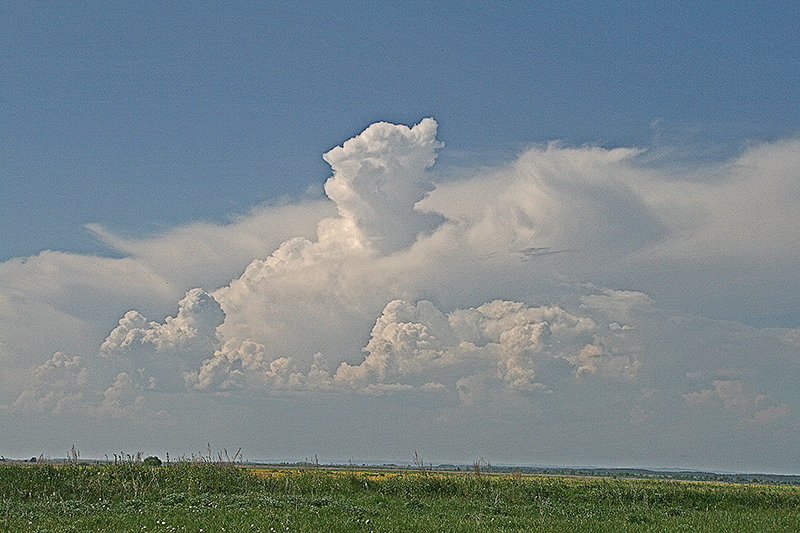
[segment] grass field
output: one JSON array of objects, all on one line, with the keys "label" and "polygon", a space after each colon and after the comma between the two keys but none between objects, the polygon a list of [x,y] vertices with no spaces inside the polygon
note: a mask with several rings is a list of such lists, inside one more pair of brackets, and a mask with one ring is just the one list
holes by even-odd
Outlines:
[{"label": "grass field", "polygon": [[136,462],[103,465],[0,465],[0,531],[17,532],[140,532],[276,532],[295,531],[334,532],[577,531],[606,532],[649,531],[800,532],[800,487],[619,479],[406,472],[253,469],[224,464],[180,462],[151,468]]}]

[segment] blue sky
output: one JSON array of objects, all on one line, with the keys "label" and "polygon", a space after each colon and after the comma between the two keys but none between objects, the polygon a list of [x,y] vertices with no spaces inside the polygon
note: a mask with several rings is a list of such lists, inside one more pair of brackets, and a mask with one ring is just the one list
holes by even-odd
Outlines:
[{"label": "blue sky", "polygon": [[127,450],[177,456],[205,450],[206,443],[245,450],[247,458],[410,461],[416,449],[428,460],[469,463],[480,456],[497,463],[642,466],[798,473],[800,346],[800,39],[800,9],[793,3],[497,3],[270,3],[135,3],[6,3],[0,4],[2,85],[0,93],[0,430],[0,455],[60,457],[73,442],[87,457]]},{"label": "blue sky", "polygon": [[2,105],[2,236],[0,258],[30,255],[44,249],[107,253],[82,226],[98,222],[130,235],[150,233],[195,219],[216,220],[283,196],[296,197],[319,185],[330,173],[319,155],[379,119],[409,124],[429,115],[437,118],[447,150],[440,155],[440,167],[461,163],[463,157],[491,161],[517,153],[529,144],[558,139],[574,144],[649,146],[657,142],[720,143],[730,151],[749,139],[768,140],[797,132],[800,77],[796,5],[710,2],[699,5],[664,3],[570,3],[561,5],[502,3],[490,9],[481,3],[410,4],[301,2],[289,4],[241,4],[222,8],[215,4],[7,3],[1,8],[5,28],[0,53],[4,74]]}]

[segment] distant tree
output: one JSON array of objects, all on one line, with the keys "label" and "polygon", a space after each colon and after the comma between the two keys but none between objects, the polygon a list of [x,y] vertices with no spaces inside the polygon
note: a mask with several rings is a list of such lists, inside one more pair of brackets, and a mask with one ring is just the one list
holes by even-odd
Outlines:
[{"label": "distant tree", "polygon": [[161,465],[162,461],[156,456],[148,456],[143,460],[143,464],[146,466],[151,466],[156,467]]}]

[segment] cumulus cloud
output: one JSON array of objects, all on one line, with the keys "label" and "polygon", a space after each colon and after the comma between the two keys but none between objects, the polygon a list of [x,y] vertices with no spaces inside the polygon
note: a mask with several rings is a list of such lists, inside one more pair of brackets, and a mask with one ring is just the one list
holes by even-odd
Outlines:
[{"label": "cumulus cloud", "polygon": [[432,230],[440,219],[436,216],[415,211],[415,205],[434,189],[428,170],[435,163],[436,151],[444,145],[436,139],[437,123],[429,117],[411,128],[382,122],[373,124],[358,136],[327,152],[323,157],[332,166],[333,174],[325,183],[325,192],[335,203],[340,216],[361,230],[370,244],[383,253],[391,252],[408,246],[415,241],[419,233]]},{"label": "cumulus cloud", "polygon": [[360,362],[351,364],[343,360],[332,374],[324,354],[316,353],[310,365],[301,363],[303,357],[269,355],[264,345],[248,340],[240,343],[228,341],[186,379],[195,388],[223,390],[249,386],[271,390],[386,391],[430,388],[457,393],[458,381],[470,378],[483,380],[517,392],[543,391],[563,378],[583,374],[625,377],[635,376],[639,363],[635,355],[615,353],[607,339],[613,333],[606,333],[592,318],[573,315],[558,307],[529,307],[520,302],[492,301],[476,308],[456,309],[446,314],[428,301],[410,302],[397,299],[388,303],[376,321]]},{"label": "cumulus cloud", "polygon": [[167,421],[170,416],[168,412],[162,409],[153,409],[148,407],[142,387],[125,372],[119,372],[113,382],[103,392],[99,403],[87,403],[87,408],[91,414],[98,417],[130,420],[142,419]]},{"label": "cumulus cloud", "polygon": [[[201,365],[198,371],[187,375],[187,384],[195,388],[221,390],[255,387],[265,390],[314,390],[371,392],[422,389],[456,392],[458,380],[472,377],[491,381],[516,392],[547,390],[548,384],[536,379],[539,363],[545,381],[587,370],[579,365],[594,344],[598,327],[591,318],[574,316],[557,307],[530,308],[519,302],[494,301],[475,308],[454,310],[446,314],[425,300],[414,303],[395,299],[387,304],[374,326],[360,362],[352,364],[342,361],[332,374],[324,354],[315,353],[311,365],[302,365],[303,358],[269,355],[264,345],[250,340],[242,342],[228,341]],[[625,374],[617,369],[618,361],[601,350],[592,351],[595,358],[589,371],[605,374]],[[553,359],[561,360],[562,376],[553,376]]]},{"label": "cumulus cloud", "polygon": [[195,223],[148,237],[123,239],[97,224],[88,224],[89,229],[104,242],[122,254],[121,258],[88,256],[56,251],[43,251],[35,256],[11,259],[0,264],[0,364],[4,365],[0,377],[1,390],[18,395],[30,368],[35,367],[58,351],[89,356],[127,310],[134,309],[147,316],[164,316],[173,309],[177,300],[190,288],[200,286],[217,287],[238,276],[254,257],[268,254],[286,239],[300,235],[313,235],[320,218],[335,214],[335,207],[323,200],[305,200],[293,203],[262,205],[223,224]]},{"label": "cumulus cloud", "polygon": [[152,351],[161,352],[183,348],[204,350],[202,349],[213,343],[216,327],[221,324],[225,316],[218,302],[210,295],[201,289],[197,288],[189,291],[179,303],[179,309],[175,317],[168,317],[163,324],[148,321],[136,311],[130,311],[120,320],[119,324],[110,334],[100,348],[101,354],[109,356],[118,353],[147,346]]},{"label": "cumulus cloud", "polygon": [[145,266],[128,258],[117,259],[82,256],[60,252],[45,251],[33,257],[12,259],[0,265],[0,345],[0,362],[8,368],[36,364],[56,351],[83,353],[91,351],[98,335],[105,335],[109,318],[113,321],[132,306],[148,309],[173,302],[173,294],[165,280]]},{"label": "cumulus cloud", "polygon": [[764,424],[777,421],[787,416],[789,412],[789,407],[785,402],[774,406],[767,395],[750,391],[741,380],[714,380],[711,385],[713,387],[683,394],[683,398],[688,405],[693,407],[711,409],[717,409],[721,407],[724,411],[738,415],[746,421],[757,424]]},{"label": "cumulus cloud", "polygon": [[263,378],[269,368],[269,362],[264,353],[264,346],[252,341],[247,341],[240,343],[227,342],[220,349],[216,350],[211,358],[204,360],[201,367],[195,372],[185,374],[186,385],[199,389],[229,390],[243,388],[250,382],[254,381],[256,386],[263,385]]},{"label": "cumulus cloud", "polygon": [[71,414],[82,409],[84,404],[84,391],[89,380],[89,374],[83,358],[79,356],[69,357],[57,351],[51,359],[36,367],[33,373],[32,384],[22,392],[12,404],[12,408],[25,412],[55,414]]},{"label": "cumulus cloud", "polygon": [[[124,240],[95,225],[91,230],[125,257],[100,259],[50,252],[0,266],[0,357],[26,376],[7,392],[6,411],[112,417],[145,416],[167,420],[170,410],[159,405],[163,397],[237,399],[249,407],[264,398],[287,397],[302,404],[323,398],[359,398],[366,407],[387,397],[445,424],[491,416],[500,425],[549,428],[553,435],[571,435],[570,424],[602,431],[670,432],[675,440],[688,423],[718,417],[753,428],[770,424],[797,428],[798,330],[753,328],[761,316],[791,312],[800,295],[796,213],[791,209],[798,197],[797,140],[751,146],[733,159],[688,172],[648,166],[643,149],[549,146],[531,147],[509,165],[468,178],[433,184],[431,167],[442,144],[436,138],[436,121],[428,118],[411,127],[378,123],[324,155],[333,172],[325,185],[326,199],[263,207],[226,225],[195,224],[143,239]],[[716,302],[711,318],[697,315],[704,299]],[[752,269],[754,250],[764,264],[762,271]],[[767,284],[764,273],[777,272],[779,284]]]},{"label": "cumulus cloud", "polygon": [[180,302],[177,314],[173,317],[168,317],[163,323],[149,322],[137,311],[130,311],[119,321],[119,325],[112,331],[100,347],[100,356],[116,360],[118,364],[133,371],[153,389],[174,388],[180,382],[180,374],[188,371],[202,360],[205,354],[212,352],[218,343],[216,332],[218,326],[224,321],[225,315],[219,304],[211,295],[200,289],[191,289]]},{"label": "cumulus cloud", "polygon": [[68,356],[60,352],[34,369],[32,377],[18,396],[7,408],[18,412],[51,415],[63,414],[132,419],[169,419],[168,413],[155,402],[147,402],[147,395],[155,391],[178,391],[183,389],[186,377],[200,365],[205,354],[212,352],[219,342],[216,336],[216,328],[225,318],[218,303],[207,293],[199,289],[192,289],[180,301],[177,313],[161,323],[150,321],[136,311],[127,312],[94,354],[87,356]]}]

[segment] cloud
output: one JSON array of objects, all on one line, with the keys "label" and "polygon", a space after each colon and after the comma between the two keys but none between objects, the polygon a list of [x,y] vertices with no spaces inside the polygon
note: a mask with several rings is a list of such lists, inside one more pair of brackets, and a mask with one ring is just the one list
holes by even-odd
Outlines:
[{"label": "cloud", "polygon": [[466,181],[456,181],[442,185],[421,204],[421,208],[441,213],[449,220],[458,221],[466,232],[465,240],[482,251],[499,251],[539,249],[568,250],[576,249],[596,253],[627,253],[664,237],[664,224],[634,188],[641,173],[634,160],[639,150],[621,148],[608,151],[598,147],[572,148],[552,143],[543,148],[531,148],[507,168]]},{"label": "cloud", "polygon": [[[615,435],[624,432],[645,442],[702,441],[704,425],[746,447],[752,438],[779,445],[778,436],[758,436],[757,427],[782,428],[787,443],[797,429],[798,330],[754,327],[767,316],[791,314],[800,300],[798,246],[793,232],[800,224],[793,211],[800,179],[793,140],[749,146],[735,158],[686,171],[648,165],[644,149],[549,146],[531,147],[510,164],[466,178],[435,184],[431,167],[442,144],[436,139],[436,122],[427,118],[413,127],[378,123],[324,155],[333,171],[325,187],[327,198],[263,207],[226,225],[194,224],[142,239],[122,239],[95,225],[91,229],[124,256],[117,260],[51,252],[0,264],[0,355],[6,363],[4,412],[96,418],[175,420],[178,403],[191,415],[200,407],[222,410],[236,401],[248,425],[281,402],[298,409],[330,403],[365,410],[367,418],[409,409],[430,424],[452,432],[490,420],[493,429],[510,439],[516,430],[554,451],[564,442],[615,449]],[[387,428],[423,438],[420,427]],[[731,437],[720,420],[743,431]],[[640,457],[650,449],[639,444]]]},{"label": "cloud", "polygon": [[211,358],[204,360],[201,367],[195,372],[190,372],[185,375],[186,385],[199,389],[228,390],[244,388],[250,381],[256,386],[263,386],[266,373],[270,370],[269,363],[264,353],[264,346],[252,341],[247,341],[240,343],[226,342],[220,349],[216,350]]},{"label": "cloud", "polygon": [[653,301],[645,294],[637,291],[623,290],[614,290],[600,287],[599,292],[587,294],[581,297],[582,307],[596,310],[601,312],[624,325],[618,327],[624,329],[626,324],[632,321],[637,314],[646,313],[653,309]]},{"label": "cloud", "polygon": [[125,372],[119,372],[111,385],[103,391],[99,405],[91,404],[86,405],[90,414],[96,417],[129,420],[140,420],[168,422],[170,418],[170,413],[162,409],[148,408],[144,390]]},{"label": "cloud", "polygon": [[[242,275],[213,293],[230,317],[220,330],[226,338],[252,339],[278,352],[291,350],[312,355],[333,343],[342,329],[351,329],[384,304],[393,288],[378,258],[387,253],[396,252],[413,244],[419,235],[434,230],[442,217],[416,211],[415,206],[433,187],[428,169],[434,162],[440,144],[436,139],[436,122],[427,118],[412,128],[384,123],[373,124],[358,136],[325,154],[325,159],[332,165],[333,175],[325,184],[326,193],[336,206],[339,216],[323,218],[317,225],[316,239],[297,237],[286,240],[266,258],[252,261]],[[316,325],[316,330],[305,329],[301,336],[286,336],[285,331],[297,331],[310,321]],[[344,342],[337,349],[357,353],[358,347]],[[397,270],[397,266],[388,265],[389,271]]]},{"label": "cloud", "polygon": [[0,367],[0,401],[13,401],[33,375],[31,370],[40,366],[57,352],[89,358],[97,352],[98,342],[102,340],[121,314],[132,307],[149,310],[174,305],[174,293],[164,279],[142,264],[129,258],[116,259],[84,256],[60,252],[44,251],[33,257],[12,259],[0,264]]},{"label": "cloud", "polygon": [[444,145],[436,139],[437,123],[428,117],[412,128],[382,122],[373,124],[356,137],[329,151],[323,157],[332,167],[334,175],[325,182],[325,192],[335,203],[340,216],[361,230],[371,245],[383,253],[392,252],[410,245],[415,241],[419,233],[431,231],[441,219],[435,215],[416,212],[415,205],[434,189],[427,169],[434,164],[437,149]]},{"label": "cloud", "polygon": [[169,230],[156,235],[140,238],[122,238],[98,224],[87,224],[87,229],[103,242],[129,259],[145,267],[167,281],[177,289],[204,286],[216,287],[224,284],[240,274],[253,258],[266,256],[284,241],[293,237],[314,235],[319,219],[333,215],[335,211],[331,203],[321,199],[307,199],[297,202],[260,205],[246,214],[237,216],[226,224],[197,222]]},{"label": "cloud", "polygon": [[213,344],[216,329],[223,321],[225,316],[218,302],[210,295],[201,289],[197,288],[189,291],[179,303],[179,309],[176,317],[168,317],[163,324],[148,321],[136,311],[130,311],[125,315],[100,348],[101,354],[108,356],[137,349],[141,347],[158,352],[181,349],[202,350],[204,346]]},{"label": "cloud", "polygon": [[518,302],[494,301],[473,309],[458,309],[446,314],[427,301],[411,302],[396,300],[388,303],[374,325],[369,341],[363,349],[365,356],[358,364],[340,363],[333,374],[328,369],[328,363],[323,353],[316,353],[310,366],[298,367],[303,357],[269,356],[264,345],[250,340],[239,343],[229,340],[208,359],[197,372],[188,375],[187,383],[196,388],[222,390],[252,387],[263,390],[348,391],[389,391],[432,388],[456,391],[456,381],[472,376],[496,382],[512,390],[527,392],[547,389],[547,384],[536,380],[536,368],[541,364],[544,376],[551,378],[555,365],[551,359],[560,359],[561,377],[586,370],[576,364],[585,357],[586,350],[593,346],[595,359],[589,371],[607,373],[618,363],[612,355],[602,359],[603,350],[592,344],[597,327],[592,319],[571,315],[558,307],[530,308]]},{"label": "cloud", "polygon": [[659,250],[677,259],[691,259],[701,253],[719,258],[742,260],[755,254],[762,258],[787,258],[800,252],[800,245],[790,236],[800,223],[800,215],[793,207],[800,199],[800,186],[797,179],[800,174],[800,162],[796,155],[800,145],[800,140],[790,139],[750,146],[739,156],[700,173],[712,176],[706,181],[688,176],[682,180],[662,181],[650,194],[661,193],[663,198],[651,200],[674,229],[674,236]]},{"label": "cloud", "polygon": [[777,405],[771,404],[768,395],[750,392],[741,380],[713,380],[711,389],[705,389],[684,394],[683,398],[687,404],[693,407],[709,409],[722,409],[727,412],[744,417],[744,421],[756,424],[769,424],[786,418],[789,413],[789,407],[785,402]]},{"label": "cloud", "polygon": [[123,313],[133,308],[148,316],[165,316],[182,294],[192,287],[222,285],[241,273],[254,257],[268,253],[289,237],[313,233],[321,217],[335,214],[334,205],[319,199],[286,204],[262,205],[226,224],[194,223],[146,238],[124,239],[95,224],[87,225],[99,238],[123,254],[121,258],[98,257],[55,251],[43,251],[35,256],[11,259],[0,264],[0,362],[5,370],[0,375],[1,390],[18,393],[27,368],[38,365],[57,351],[86,355],[96,351],[98,341],[102,341]]},{"label": "cloud", "polygon": [[[325,353],[315,353],[310,359],[296,352],[288,356],[275,353],[256,341],[216,340],[217,349],[212,348],[216,319],[206,321],[204,342],[196,342],[197,330],[185,326],[188,302],[194,302],[200,293],[198,289],[187,295],[177,316],[166,320],[164,324],[150,323],[134,312],[128,313],[102,346],[101,354],[123,353],[129,359],[143,360],[142,351],[176,355],[187,365],[198,361],[197,353],[209,353],[197,370],[174,368],[173,373],[181,372],[188,387],[221,391],[249,388],[268,392],[287,391],[375,392],[432,388],[456,392],[458,380],[472,377],[495,383],[510,390],[526,393],[545,389],[566,377],[587,374],[627,377],[635,376],[639,363],[635,356],[618,354],[608,338],[619,334],[601,333],[602,328],[591,318],[573,315],[558,307],[532,308],[518,302],[494,301],[475,308],[457,309],[445,314],[428,301],[411,302],[396,300],[388,303],[376,321],[359,363],[340,362],[332,374]],[[163,378],[165,367],[160,365],[160,374]]]},{"label": "cloud", "polygon": [[135,371],[149,389],[171,389],[182,383],[181,375],[189,371],[217,346],[218,340],[216,333],[217,327],[224,321],[225,315],[219,304],[211,295],[200,289],[191,289],[180,302],[177,314],[173,317],[168,317],[163,323],[149,322],[136,311],[127,312],[100,347],[100,357],[110,359],[131,372]]},{"label": "cloud", "polygon": [[35,368],[33,375],[32,385],[25,389],[13,403],[10,407],[28,413],[44,413],[56,415],[65,414],[73,414],[82,410],[85,404],[84,390],[89,380],[89,374],[83,358],[79,356],[69,357],[57,351],[50,360]]}]

